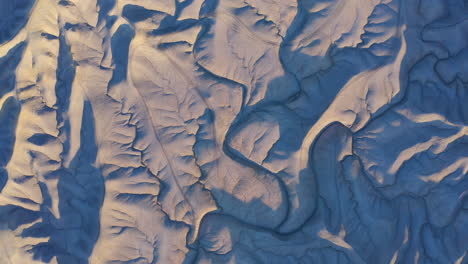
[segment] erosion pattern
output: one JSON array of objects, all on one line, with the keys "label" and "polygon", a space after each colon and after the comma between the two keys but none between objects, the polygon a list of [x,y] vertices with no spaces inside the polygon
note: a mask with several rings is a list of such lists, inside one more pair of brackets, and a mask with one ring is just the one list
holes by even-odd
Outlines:
[{"label": "erosion pattern", "polygon": [[235,263],[468,263],[468,2],[464,0],[26,0],[0,0],[0,264]]}]

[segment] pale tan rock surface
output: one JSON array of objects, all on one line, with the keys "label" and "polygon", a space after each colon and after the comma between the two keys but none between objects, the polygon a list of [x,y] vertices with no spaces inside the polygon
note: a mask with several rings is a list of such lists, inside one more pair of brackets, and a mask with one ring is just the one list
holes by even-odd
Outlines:
[{"label": "pale tan rock surface", "polygon": [[255,263],[468,263],[468,105],[468,1],[459,0],[12,0],[0,0],[0,264],[54,264]]}]

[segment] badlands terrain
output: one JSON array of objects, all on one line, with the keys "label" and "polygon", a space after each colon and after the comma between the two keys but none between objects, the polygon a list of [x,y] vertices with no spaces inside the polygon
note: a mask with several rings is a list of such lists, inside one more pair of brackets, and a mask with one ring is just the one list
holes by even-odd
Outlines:
[{"label": "badlands terrain", "polygon": [[374,264],[467,264],[468,256],[468,0],[0,0],[0,264],[186,264],[190,263],[211,264],[365,263]]}]

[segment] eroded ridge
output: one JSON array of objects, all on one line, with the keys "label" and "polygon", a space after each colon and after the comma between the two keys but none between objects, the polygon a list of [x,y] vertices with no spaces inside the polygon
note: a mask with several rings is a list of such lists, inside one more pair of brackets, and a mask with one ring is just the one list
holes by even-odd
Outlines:
[{"label": "eroded ridge", "polygon": [[0,264],[55,264],[298,263],[468,263],[468,105],[468,2],[461,0],[63,0],[1,0],[0,9]]}]

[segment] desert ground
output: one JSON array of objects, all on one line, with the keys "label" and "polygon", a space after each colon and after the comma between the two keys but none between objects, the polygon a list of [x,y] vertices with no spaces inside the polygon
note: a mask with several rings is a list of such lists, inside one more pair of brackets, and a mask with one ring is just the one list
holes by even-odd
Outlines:
[{"label": "desert ground", "polygon": [[0,0],[0,264],[257,264],[359,264],[468,264],[468,0]]}]

